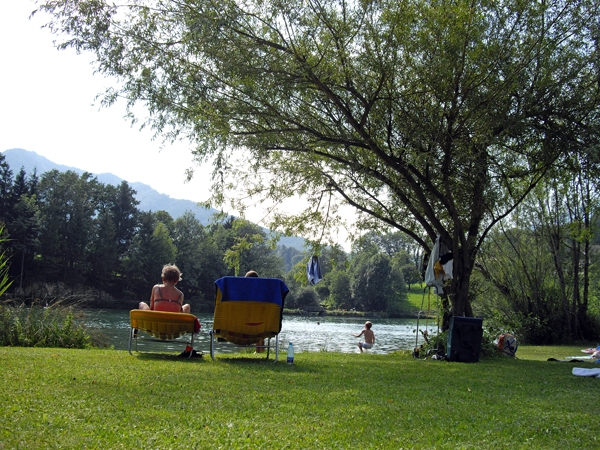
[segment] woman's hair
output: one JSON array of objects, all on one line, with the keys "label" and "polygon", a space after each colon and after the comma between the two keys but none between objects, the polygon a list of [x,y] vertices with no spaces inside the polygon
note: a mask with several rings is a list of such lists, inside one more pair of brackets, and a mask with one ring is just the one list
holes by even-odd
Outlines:
[{"label": "woman's hair", "polygon": [[177,283],[177,282],[182,280],[182,275],[180,271],[176,265],[168,264],[163,267],[162,272],[162,278],[166,281],[173,283]]},{"label": "woman's hair", "polygon": [[256,271],[252,271],[252,270],[246,273],[245,277],[259,277],[258,273]]}]

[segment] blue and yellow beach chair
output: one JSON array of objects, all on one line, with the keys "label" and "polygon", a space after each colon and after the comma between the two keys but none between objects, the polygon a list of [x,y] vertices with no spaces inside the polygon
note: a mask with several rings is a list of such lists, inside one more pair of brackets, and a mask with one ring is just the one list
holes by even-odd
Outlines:
[{"label": "blue and yellow beach chair", "polygon": [[275,337],[275,361],[277,361],[279,348],[278,336],[281,330],[284,300],[289,290],[283,281],[273,278],[237,277],[224,277],[216,280],[215,308],[213,324],[210,334],[210,354],[214,361],[215,340],[227,342],[242,346],[257,345],[262,339],[268,342],[258,347],[267,349],[267,360],[271,346],[271,338]]}]

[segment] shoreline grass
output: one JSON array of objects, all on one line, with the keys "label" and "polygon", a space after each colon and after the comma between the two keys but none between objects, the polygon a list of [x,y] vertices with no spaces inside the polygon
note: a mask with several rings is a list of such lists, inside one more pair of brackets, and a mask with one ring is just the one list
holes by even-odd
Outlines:
[{"label": "shoreline grass", "polygon": [[600,389],[599,379],[572,376],[572,367],[598,368],[599,364],[547,362],[546,358],[581,354],[580,347],[520,347],[516,359],[494,357],[474,364],[412,359],[407,352],[388,354],[297,353],[295,364],[275,363],[248,354],[220,355],[215,363],[207,356],[188,360],[172,354],[145,353],[132,356],[120,350],[0,347],[0,398],[3,406],[0,423],[0,448],[125,448],[328,449],[366,448],[379,449],[491,449],[516,448],[537,449],[600,448],[600,439],[594,429],[600,410],[597,400]]},{"label": "shoreline grass", "polygon": [[79,349],[92,347],[92,337],[85,329],[82,323],[81,311],[73,305],[69,306],[58,302],[46,307],[34,304],[27,306],[23,304],[13,305],[6,303],[0,304],[0,346],[47,347],[80,348]]}]

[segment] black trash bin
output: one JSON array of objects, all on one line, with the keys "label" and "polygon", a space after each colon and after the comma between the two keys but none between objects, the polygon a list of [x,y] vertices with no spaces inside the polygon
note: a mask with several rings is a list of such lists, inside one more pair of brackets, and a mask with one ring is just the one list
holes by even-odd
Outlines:
[{"label": "black trash bin", "polygon": [[448,361],[463,362],[478,362],[480,353],[483,332],[482,327],[482,319],[466,317],[455,316],[450,318],[449,327],[449,332],[447,346],[447,357]]}]

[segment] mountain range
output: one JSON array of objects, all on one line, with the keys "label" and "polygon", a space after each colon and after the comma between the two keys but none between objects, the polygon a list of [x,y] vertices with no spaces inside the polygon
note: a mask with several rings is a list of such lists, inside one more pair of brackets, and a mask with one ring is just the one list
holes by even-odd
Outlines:
[{"label": "mountain range", "polygon": [[[214,213],[219,212],[215,209],[200,207],[196,202],[183,199],[176,199],[161,193],[141,182],[130,182],[110,173],[104,173],[98,174],[92,173],[100,183],[118,186],[125,180],[136,192],[135,197],[139,202],[138,209],[144,211],[156,211],[163,210],[167,212],[175,219],[181,216],[187,211],[191,211],[202,225],[207,225]],[[72,171],[80,175],[87,171],[72,167],[58,164],[34,152],[18,148],[14,148],[3,151],[6,161],[15,175],[22,168],[29,174],[36,170],[39,177],[43,173],[56,169],[60,172]],[[278,244],[304,251],[304,239],[299,237],[282,237]]]}]

